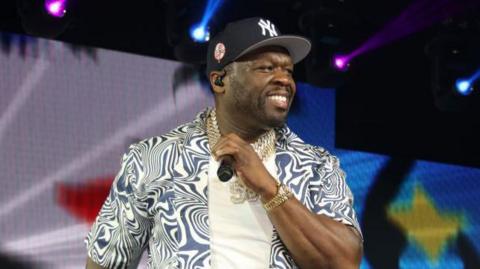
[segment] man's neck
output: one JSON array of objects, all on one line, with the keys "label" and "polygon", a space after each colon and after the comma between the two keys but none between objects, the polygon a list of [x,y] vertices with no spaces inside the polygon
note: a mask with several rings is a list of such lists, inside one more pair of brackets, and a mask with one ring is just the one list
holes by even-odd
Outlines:
[{"label": "man's neck", "polygon": [[253,143],[263,134],[267,131],[263,129],[250,126],[245,127],[244,121],[230,117],[224,112],[217,110],[216,116],[217,120],[218,127],[221,135],[225,135],[230,133],[234,133],[244,140],[249,143]]}]

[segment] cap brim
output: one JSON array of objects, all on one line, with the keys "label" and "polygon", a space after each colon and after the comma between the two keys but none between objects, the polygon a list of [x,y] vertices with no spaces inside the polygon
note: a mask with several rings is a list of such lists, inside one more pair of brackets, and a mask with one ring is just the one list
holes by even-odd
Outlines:
[{"label": "cap brim", "polygon": [[311,47],[311,42],[307,39],[303,37],[299,36],[291,35],[283,35],[281,36],[274,37],[267,39],[263,40],[249,47],[240,53],[234,60],[235,60],[248,53],[254,50],[262,47],[271,46],[278,46],[283,47],[288,50],[293,63],[296,64],[307,56],[310,51]]}]

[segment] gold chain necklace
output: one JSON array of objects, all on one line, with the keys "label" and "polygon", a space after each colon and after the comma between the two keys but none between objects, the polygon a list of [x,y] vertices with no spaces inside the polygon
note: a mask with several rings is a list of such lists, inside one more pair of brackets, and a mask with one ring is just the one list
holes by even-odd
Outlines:
[{"label": "gold chain necklace", "polygon": [[[242,180],[238,178],[234,180],[229,182],[230,186],[231,200],[233,203],[238,204],[242,203],[246,201],[256,201],[259,199],[259,195],[250,189],[244,184]],[[262,161],[264,161],[270,156],[275,153],[275,131],[271,129],[260,136],[255,143],[251,145]],[[216,118],[216,110],[212,109],[207,118],[206,126],[208,139],[209,140],[210,148],[213,148],[216,144],[221,136]]]}]

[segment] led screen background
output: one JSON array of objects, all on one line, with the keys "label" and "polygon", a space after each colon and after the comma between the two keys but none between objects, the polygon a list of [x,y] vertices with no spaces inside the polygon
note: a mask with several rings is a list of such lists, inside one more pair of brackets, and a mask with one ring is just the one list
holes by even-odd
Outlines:
[{"label": "led screen background", "polygon": [[[29,38],[26,47],[19,46],[3,47],[0,53],[0,178],[0,257],[3,265],[7,260],[18,269],[22,263],[28,268],[84,268],[85,254],[83,240],[89,228],[96,209],[108,192],[109,184],[119,167],[121,157],[127,146],[140,139],[161,134],[192,118],[206,106],[213,104],[212,96],[199,71],[177,62],[93,48],[75,47],[61,42]],[[297,97],[288,122],[291,128],[309,143],[322,146],[339,157],[350,187],[355,196],[355,208],[363,228],[365,251],[362,268],[479,268],[480,234],[479,185],[480,169],[343,150],[335,148],[335,90],[315,88],[307,84],[298,83]]]}]

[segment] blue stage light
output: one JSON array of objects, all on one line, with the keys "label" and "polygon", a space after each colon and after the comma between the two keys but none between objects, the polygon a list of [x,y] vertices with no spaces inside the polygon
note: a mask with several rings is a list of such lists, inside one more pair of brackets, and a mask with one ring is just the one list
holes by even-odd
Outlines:
[{"label": "blue stage light", "polygon": [[456,89],[458,93],[465,96],[470,94],[473,90],[473,88],[470,81],[467,79],[460,79],[456,81]]},{"label": "blue stage light", "polygon": [[208,25],[212,17],[218,8],[222,0],[208,0],[201,22],[198,23],[191,27],[190,31],[190,35],[192,39],[196,42],[205,42],[209,41],[210,35],[209,31],[208,30]]},{"label": "blue stage light", "polygon": [[205,42],[209,41],[210,35],[210,34],[206,26],[199,24],[195,25],[190,29],[190,35],[193,40],[197,42]]},{"label": "blue stage light", "polygon": [[476,81],[480,78],[480,69],[474,74],[468,78],[462,78],[457,80],[455,84],[455,88],[459,94],[466,96],[470,94],[474,91],[474,85]]}]

